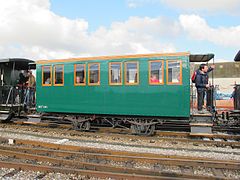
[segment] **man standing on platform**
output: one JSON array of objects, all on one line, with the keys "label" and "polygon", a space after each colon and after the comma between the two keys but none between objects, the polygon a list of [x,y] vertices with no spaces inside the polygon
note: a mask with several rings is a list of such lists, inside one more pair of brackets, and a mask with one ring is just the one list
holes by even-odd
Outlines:
[{"label": "man standing on platform", "polygon": [[195,85],[197,89],[198,101],[197,106],[198,104],[198,112],[202,114],[203,112],[204,114],[203,107],[204,103],[204,99],[206,92],[207,88],[211,87],[210,86],[208,83],[208,73],[212,71],[215,67],[215,65],[208,67],[207,64],[202,64],[199,66],[199,70],[197,72],[196,76]]},{"label": "man standing on platform", "polygon": [[24,103],[25,105],[30,106],[34,105],[35,104],[34,100],[35,102],[35,91],[36,81],[34,75],[33,76],[32,71],[29,70],[28,74],[27,89],[27,90]]}]

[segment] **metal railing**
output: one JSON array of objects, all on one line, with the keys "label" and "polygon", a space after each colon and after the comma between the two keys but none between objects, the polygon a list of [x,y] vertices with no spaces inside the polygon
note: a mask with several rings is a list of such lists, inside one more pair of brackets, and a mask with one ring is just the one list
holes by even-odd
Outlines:
[{"label": "metal railing", "polygon": [[30,89],[29,89],[25,87],[16,86],[4,85],[5,86],[0,86],[0,95],[1,99],[0,100],[1,104],[3,104],[7,106],[19,105],[24,104],[32,107],[35,103],[34,104],[35,98],[34,99],[35,94],[35,91],[31,89],[33,95],[31,98],[30,93]]}]

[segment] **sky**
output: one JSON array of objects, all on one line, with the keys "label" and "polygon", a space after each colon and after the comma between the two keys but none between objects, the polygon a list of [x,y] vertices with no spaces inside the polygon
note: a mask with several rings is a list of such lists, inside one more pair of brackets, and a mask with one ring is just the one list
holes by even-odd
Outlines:
[{"label": "sky", "polygon": [[21,57],[35,60],[44,59],[53,59],[110,55],[138,54],[172,52],[184,52],[189,51],[193,54],[202,53],[215,53],[215,61],[233,61],[234,57],[240,48],[240,0],[7,0],[0,0],[0,58],[6,58]]}]

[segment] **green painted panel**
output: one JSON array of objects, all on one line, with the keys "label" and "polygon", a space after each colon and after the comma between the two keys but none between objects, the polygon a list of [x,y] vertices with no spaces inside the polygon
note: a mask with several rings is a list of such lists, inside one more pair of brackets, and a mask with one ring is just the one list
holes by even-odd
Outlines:
[{"label": "green painted panel", "polygon": [[[74,63],[70,62],[64,63],[65,77],[64,82],[64,86],[60,87],[53,86],[47,87],[42,87],[41,82],[41,78],[42,74],[41,69],[41,65],[37,65],[37,110],[41,112],[54,112],[77,113],[104,114],[132,115],[149,116],[181,117],[190,117],[190,83],[189,79],[190,75],[189,68],[189,56],[180,56],[178,57],[162,57],[148,58],[128,59],[124,59],[100,61],[96,60],[90,62],[100,62],[101,68],[101,82],[100,86],[74,86],[74,77],[73,73],[74,67]],[[182,73],[183,81],[182,85],[166,85],[166,68],[164,68],[164,85],[148,85],[148,60],[163,59],[166,67],[166,60],[182,60]],[[139,61],[139,70],[140,74],[139,77],[140,81],[139,85],[131,86],[124,85],[114,86],[110,86],[108,83],[108,62],[124,62],[134,60]],[[86,63],[86,69],[89,62],[74,62],[77,63]]]}]

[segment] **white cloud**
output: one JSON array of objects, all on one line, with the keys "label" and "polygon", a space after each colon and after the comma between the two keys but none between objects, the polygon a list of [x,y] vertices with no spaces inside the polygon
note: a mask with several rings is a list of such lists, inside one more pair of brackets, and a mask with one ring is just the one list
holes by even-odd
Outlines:
[{"label": "white cloud", "polygon": [[131,8],[135,8],[143,6],[147,4],[155,4],[160,2],[160,0],[126,0],[127,4],[128,7]]},{"label": "white cloud", "polygon": [[227,27],[220,27],[216,28],[210,27],[204,19],[197,15],[181,15],[179,18],[180,23],[182,27],[189,37],[196,40],[202,40],[211,42],[218,45],[229,47],[234,47],[239,48],[240,36],[240,24],[239,26]]},{"label": "white cloud", "polygon": [[88,22],[83,19],[68,19],[53,13],[50,9],[50,4],[49,0],[0,0],[0,40],[0,51],[1,57],[22,57],[38,59],[47,58],[63,58],[81,56],[88,56],[103,55],[136,53],[159,52],[164,52],[175,51],[174,45],[170,43],[163,43],[160,37],[165,36],[172,37],[179,33],[179,26],[177,22],[171,21],[165,18],[148,18],[130,17],[126,22],[113,22],[110,28],[100,27],[95,31],[90,33],[88,29]]},{"label": "white cloud", "polygon": [[223,12],[227,12],[231,14],[238,12],[239,12],[240,4],[240,0],[159,0],[163,3],[169,6],[177,9],[186,10],[192,12],[196,11],[213,12],[218,12],[222,13]]},{"label": "white cloud", "polygon": [[117,54],[141,53],[158,52],[164,52],[175,51],[175,47],[170,43],[164,44],[166,43],[161,43],[161,38],[159,37],[166,36],[174,36],[179,33],[179,28],[175,28],[171,30],[168,29],[178,25],[174,22],[171,23],[163,18],[148,18],[130,17],[127,21],[123,22],[113,22],[109,29],[102,27],[97,30],[89,36],[89,41],[95,46],[89,47],[89,51],[91,51],[91,55],[93,53],[101,54],[104,50],[106,53]]},{"label": "white cloud", "polygon": [[[89,24],[85,19],[69,19],[53,13],[50,9],[50,4],[49,0],[0,0],[0,52],[1,58],[8,57],[21,57],[37,59],[42,59],[63,58],[85,56],[124,54],[146,53],[157,52],[173,52],[177,50],[174,44],[175,38],[186,38],[181,36],[183,32],[189,37],[196,40],[208,41],[220,45],[231,47],[239,47],[240,37],[239,26],[233,27],[225,27],[213,28],[202,18],[196,15],[181,15],[177,21],[163,17],[152,18],[146,17],[131,17],[127,20],[122,22],[113,22],[110,27],[100,27],[91,33],[88,28]],[[190,47],[180,47],[187,50]]]},{"label": "white cloud", "polygon": [[138,4],[133,2],[128,2],[128,7],[131,8],[137,8],[138,6]]},{"label": "white cloud", "polygon": [[135,8],[140,7],[151,4],[152,5],[166,5],[172,8],[180,10],[186,12],[195,12],[210,13],[223,13],[223,12],[234,15],[239,14],[240,2],[240,0],[126,0],[129,8]]}]

